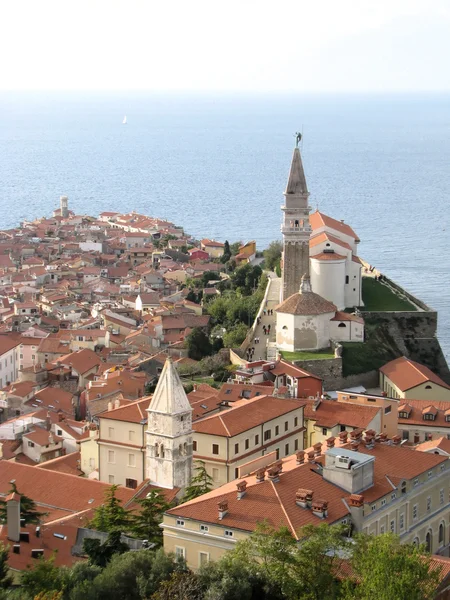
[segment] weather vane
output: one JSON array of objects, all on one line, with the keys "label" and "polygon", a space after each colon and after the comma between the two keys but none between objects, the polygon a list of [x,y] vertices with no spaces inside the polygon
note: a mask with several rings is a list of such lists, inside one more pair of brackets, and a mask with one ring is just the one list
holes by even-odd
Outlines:
[{"label": "weather vane", "polygon": [[302,138],[302,134],[300,132],[296,132],[295,137],[296,135],[296,147],[298,148],[300,142]]}]

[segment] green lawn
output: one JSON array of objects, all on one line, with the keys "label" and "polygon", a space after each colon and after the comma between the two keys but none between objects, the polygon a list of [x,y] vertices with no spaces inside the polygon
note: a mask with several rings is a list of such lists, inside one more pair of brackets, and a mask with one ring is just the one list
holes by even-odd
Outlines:
[{"label": "green lawn", "polygon": [[365,306],[360,309],[363,311],[417,311],[416,307],[407,300],[394,293],[389,287],[371,277],[362,277],[362,298]]},{"label": "green lawn", "polygon": [[316,352],[300,352],[302,351],[292,352],[282,351],[281,354],[284,359],[288,361],[309,360],[318,360],[329,359],[334,358],[334,352],[330,349],[320,351]]}]

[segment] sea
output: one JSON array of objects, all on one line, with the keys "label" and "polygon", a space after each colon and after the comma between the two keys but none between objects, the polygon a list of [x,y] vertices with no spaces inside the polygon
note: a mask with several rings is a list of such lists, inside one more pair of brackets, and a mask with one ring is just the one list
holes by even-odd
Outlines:
[{"label": "sea", "polygon": [[349,223],[360,237],[359,255],[439,312],[438,333],[446,358],[450,359],[450,209],[450,95],[438,94],[369,95],[253,94],[168,94],[143,92],[61,93],[4,92],[0,94],[0,228],[16,227],[22,220],[51,215],[61,195],[69,196],[69,208],[78,213],[97,214],[106,210],[128,212],[132,210],[171,220],[194,236],[233,241],[255,239],[259,250],[280,237],[281,207],[295,141],[295,132],[303,133],[301,148],[312,208]]}]

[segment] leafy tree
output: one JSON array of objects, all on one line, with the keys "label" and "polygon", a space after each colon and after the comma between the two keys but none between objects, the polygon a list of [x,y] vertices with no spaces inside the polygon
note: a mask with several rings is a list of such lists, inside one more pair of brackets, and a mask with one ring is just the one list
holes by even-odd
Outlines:
[{"label": "leafy tree", "polygon": [[223,263],[227,263],[230,259],[232,254],[231,251],[230,245],[227,239],[224,243],[224,250],[223,254],[221,258],[221,262]]},{"label": "leafy tree", "polygon": [[146,539],[150,542],[158,544],[162,544],[162,540],[163,532],[159,525],[162,521],[163,513],[171,507],[171,503],[167,502],[165,496],[158,490],[153,490],[147,494],[145,498],[136,500],[136,502],[141,509],[133,516],[132,529],[132,533],[140,539]]},{"label": "leafy tree", "polygon": [[431,569],[431,560],[426,554],[423,547],[417,547],[412,544],[401,544],[398,536],[390,533],[378,536],[360,535],[356,536],[356,545],[353,552],[351,562],[353,577],[347,582],[345,600],[384,600],[388,598],[399,600],[431,600],[434,596],[439,583],[439,571]]},{"label": "leafy tree", "polygon": [[204,596],[204,591],[199,577],[190,571],[184,571],[180,572],[172,572],[170,579],[162,582],[157,592],[152,595],[151,600],[203,600]]},{"label": "leafy tree", "polygon": [[9,548],[2,542],[0,542],[0,589],[8,589],[12,582],[12,577],[9,572],[8,561]]},{"label": "leafy tree", "polygon": [[213,484],[213,478],[207,473],[204,461],[197,460],[196,462],[197,466],[193,470],[197,473],[192,478],[189,485],[186,489],[182,502],[186,502],[202,495],[212,490]]},{"label": "leafy tree", "polygon": [[35,563],[22,572],[21,581],[21,585],[24,592],[32,598],[42,593],[60,592],[64,587],[62,570],[55,565],[55,555],[48,559],[42,558],[36,559]]},{"label": "leafy tree", "polygon": [[262,269],[257,265],[254,266],[249,263],[237,268],[232,274],[231,279],[234,288],[240,290],[243,295],[249,295],[253,293],[258,286],[262,273]]},{"label": "leafy tree", "polygon": [[105,500],[103,504],[95,509],[94,516],[87,526],[90,528],[106,532],[113,532],[117,531],[122,533],[128,531],[131,522],[130,513],[122,505],[122,501],[115,495],[119,485],[111,485],[105,492]]},{"label": "leafy tree", "polygon": [[211,281],[215,281],[221,278],[220,277],[215,271],[205,271],[202,276],[202,284],[204,288],[208,284],[210,280]]},{"label": "leafy tree", "polygon": [[103,567],[109,562],[114,554],[122,553],[128,551],[129,547],[125,543],[121,541],[121,531],[112,531],[108,536],[107,540],[102,544],[101,540],[94,538],[86,538],[83,542],[83,549],[89,558],[89,563],[96,566]]},{"label": "leafy tree", "polygon": [[[26,524],[39,524],[42,518],[49,513],[42,513],[37,511],[35,502],[30,498],[18,491],[16,484],[13,482],[8,494],[16,493],[20,495],[20,515],[21,519],[24,519]],[[7,514],[6,502],[2,499],[0,502],[0,522],[6,523],[7,518],[6,514]]]},{"label": "leafy tree", "polygon": [[188,356],[195,360],[201,360],[204,356],[208,356],[212,354],[212,345],[208,336],[201,328],[195,327],[187,337],[186,342],[188,350]]},{"label": "leafy tree", "polygon": [[150,598],[158,589],[161,583],[170,578],[171,572],[185,568],[182,564],[175,561],[172,556],[166,555],[162,549],[156,552],[149,550],[142,550],[115,555],[107,565],[93,580],[86,582],[81,582],[71,591],[70,600],[132,600],[141,600]]},{"label": "leafy tree", "polygon": [[214,354],[218,353],[224,346],[223,339],[220,337],[215,337],[212,342],[212,350]]},{"label": "leafy tree", "polygon": [[232,255],[234,256],[238,254],[241,246],[242,246],[242,241],[238,241],[230,245],[230,250]]},{"label": "leafy tree", "polygon": [[271,271],[275,270],[276,266],[280,264],[281,255],[282,251],[282,243],[279,241],[272,241],[269,246],[264,252],[263,254],[266,268]]},{"label": "leafy tree", "polygon": [[63,591],[58,592],[56,591],[52,591],[50,592],[42,592],[38,594],[38,595],[34,597],[34,600],[62,600],[63,598]]},{"label": "leafy tree", "polygon": [[243,323],[238,323],[235,327],[231,328],[226,334],[224,334],[223,340],[225,347],[230,348],[236,348],[240,346],[245,339],[248,331],[248,327]]}]

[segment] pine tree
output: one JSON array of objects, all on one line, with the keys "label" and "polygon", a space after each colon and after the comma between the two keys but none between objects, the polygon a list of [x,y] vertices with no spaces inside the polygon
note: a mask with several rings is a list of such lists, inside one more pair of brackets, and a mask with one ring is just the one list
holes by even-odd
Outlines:
[{"label": "pine tree", "polygon": [[123,533],[129,530],[131,522],[131,517],[129,512],[122,505],[122,501],[116,497],[117,485],[112,485],[106,490],[104,503],[95,510],[93,519],[88,523],[88,527],[101,531],[108,532],[113,532],[118,531]]},{"label": "pine tree", "polygon": [[146,497],[135,501],[140,506],[140,510],[133,516],[132,529],[132,533],[137,537],[159,545],[162,543],[162,530],[159,526],[162,520],[163,513],[171,507],[171,504],[167,502],[163,494],[158,490],[155,489],[148,493]]},{"label": "pine tree", "polygon": [[186,502],[202,495],[210,491],[213,486],[213,478],[207,473],[204,461],[196,461],[197,465],[194,469],[196,473],[192,478],[190,484],[186,489],[182,502]]},{"label": "pine tree", "polygon": [[[12,486],[8,493],[8,494],[17,493],[20,497],[20,517],[25,520],[25,524],[40,524],[42,517],[46,516],[49,513],[42,513],[37,511],[35,502],[30,498],[18,491],[16,484],[12,481]],[[6,523],[7,519],[7,508],[5,500],[0,500],[0,523]]]}]

